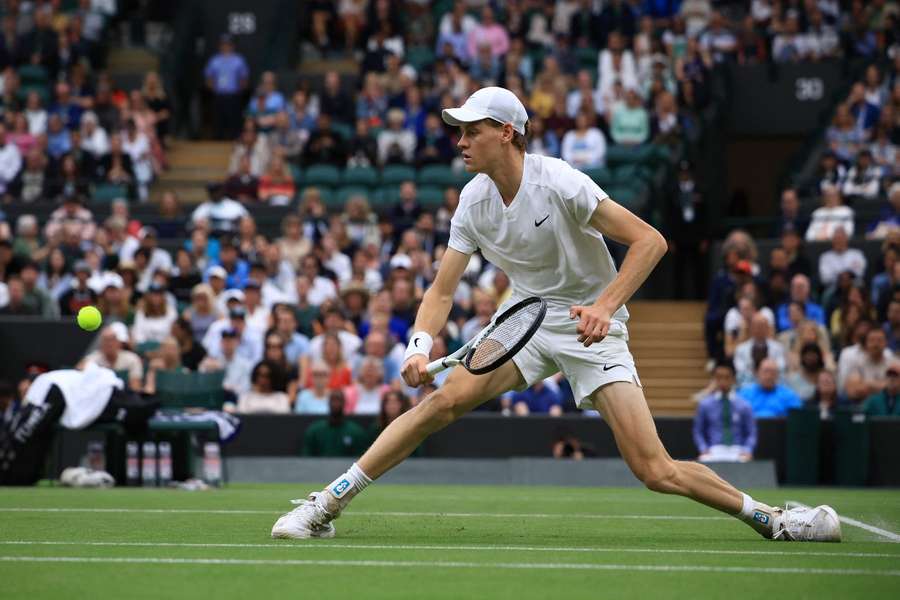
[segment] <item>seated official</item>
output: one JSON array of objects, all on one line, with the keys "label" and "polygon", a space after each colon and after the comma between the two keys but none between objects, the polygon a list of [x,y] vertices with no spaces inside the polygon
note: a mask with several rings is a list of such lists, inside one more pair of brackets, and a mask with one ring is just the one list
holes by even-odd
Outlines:
[{"label": "seated official", "polygon": [[698,460],[703,461],[729,460],[746,461],[752,459],[756,443],[756,424],[750,404],[734,391],[735,375],[733,364],[727,360],[716,364],[713,374],[714,390],[700,401],[693,423],[693,438],[699,452]]}]

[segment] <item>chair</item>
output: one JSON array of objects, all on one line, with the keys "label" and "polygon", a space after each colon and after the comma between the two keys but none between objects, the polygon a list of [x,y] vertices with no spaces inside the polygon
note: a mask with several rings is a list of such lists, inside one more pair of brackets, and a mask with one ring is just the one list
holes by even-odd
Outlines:
[{"label": "chair", "polygon": [[412,167],[404,165],[388,165],[383,168],[381,176],[381,183],[384,185],[398,185],[406,181],[416,181],[416,171]]},{"label": "chair", "polygon": [[607,167],[597,167],[593,168],[586,168],[581,170],[592,179],[597,185],[602,187],[610,185],[614,180],[613,174]]},{"label": "chair", "polygon": [[439,207],[443,204],[444,198],[444,192],[443,188],[432,186],[424,186],[418,189],[418,199],[424,210],[428,212],[436,212]]},{"label": "chair", "polygon": [[219,410],[224,402],[224,390],[222,386],[225,373],[221,371],[209,373],[183,372],[177,371],[158,371],[156,375],[157,398],[161,401],[161,408],[203,408]]},{"label": "chair", "polygon": [[434,53],[430,47],[426,46],[413,46],[406,49],[405,61],[419,71],[431,65],[434,61]]},{"label": "chair", "polygon": [[107,204],[121,198],[129,198],[128,186],[123,184],[101,183],[95,186],[92,195],[92,202],[99,204]]},{"label": "chair", "polygon": [[336,190],[334,201],[334,205],[337,206],[342,210],[349,198],[356,195],[363,195],[368,201],[376,190],[358,185],[343,185]]},{"label": "chair", "polygon": [[332,165],[324,164],[315,164],[306,169],[303,181],[304,186],[327,186],[334,187],[340,184],[340,172],[338,168]]},{"label": "chair", "polygon": [[139,356],[144,357],[147,353],[152,352],[156,350],[160,347],[160,342],[156,341],[146,341],[140,343],[135,346],[135,351]]},{"label": "chair", "polygon": [[432,164],[422,167],[417,174],[417,183],[422,186],[429,185],[443,187],[454,186],[457,184],[458,178],[450,166],[438,164]]},{"label": "chair", "polygon": [[341,177],[341,186],[362,186],[373,187],[377,186],[379,177],[377,172],[373,167],[360,166],[347,168],[343,173]]}]

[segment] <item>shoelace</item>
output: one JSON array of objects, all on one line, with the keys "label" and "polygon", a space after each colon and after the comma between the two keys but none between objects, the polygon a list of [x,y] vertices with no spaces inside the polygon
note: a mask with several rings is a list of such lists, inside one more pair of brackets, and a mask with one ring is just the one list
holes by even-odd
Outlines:
[{"label": "shoelace", "polygon": [[776,540],[783,538],[788,541],[795,541],[800,539],[804,539],[803,533],[807,533],[811,528],[811,522],[815,518],[815,514],[807,518],[807,514],[811,511],[805,510],[798,514],[793,510],[784,511],[781,524],[782,528],[773,534],[773,539]]},{"label": "shoelace", "polygon": [[330,514],[316,502],[317,495],[314,493],[307,498],[295,499],[290,500],[291,503],[297,507],[293,510],[303,509],[309,506],[308,510],[312,511],[314,519],[313,527],[318,528],[324,527],[331,518]]}]

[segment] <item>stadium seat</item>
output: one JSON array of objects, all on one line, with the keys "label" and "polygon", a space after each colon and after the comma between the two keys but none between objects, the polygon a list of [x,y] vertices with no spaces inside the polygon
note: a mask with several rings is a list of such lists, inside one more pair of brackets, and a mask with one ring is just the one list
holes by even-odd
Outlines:
[{"label": "stadium seat", "polygon": [[119,198],[129,198],[128,185],[106,183],[102,183],[95,186],[92,196],[92,201],[99,204],[110,203]]},{"label": "stadium seat", "polygon": [[334,187],[340,184],[340,172],[338,168],[332,165],[324,164],[315,164],[306,169],[303,179],[304,186],[327,186]]},{"label": "stadium seat", "polygon": [[419,71],[431,65],[434,61],[434,54],[431,48],[427,46],[414,46],[407,48],[405,56],[406,62]]},{"label": "stadium seat", "polygon": [[462,189],[475,175],[474,173],[470,173],[464,170],[460,170],[455,172],[456,180],[455,184],[457,188]]},{"label": "stadium seat", "polygon": [[597,167],[595,168],[590,168],[582,169],[582,171],[592,179],[598,186],[603,187],[610,185],[614,179],[612,172],[607,167]]},{"label": "stadium seat", "polygon": [[417,191],[417,197],[424,210],[430,212],[434,212],[443,204],[444,192],[444,188],[433,186],[422,186]]},{"label": "stadium seat", "polygon": [[653,163],[656,159],[656,153],[655,146],[647,144],[636,146],[611,145],[607,150],[606,159],[608,166],[613,169],[618,166],[625,164],[646,164]]},{"label": "stadium seat", "polygon": [[26,64],[18,68],[18,73],[21,85],[38,85],[46,87],[49,83],[49,75],[47,71],[43,66]]},{"label": "stadium seat", "polygon": [[152,352],[156,350],[160,347],[160,343],[156,341],[147,341],[137,344],[135,347],[135,352],[142,357],[146,355],[148,352]]},{"label": "stadium seat", "polygon": [[296,164],[292,163],[287,163],[287,165],[296,185],[299,185],[303,180],[303,172],[300,166]]},{"label": "stadium seat", "polygon": [[331,124],[331,129],[337,133],[346,142],[350,140],[354,137],[355,132],[353,126],[348,124],[333,120]]},{"label": "stadium seat", "polygon": [[371,202],[370,196],[373,196],[376,190],[358,185],[344,185],[336,189],[333,205],[340,207],[342,211],[347,201],[351,196],[357,195],[361,195]]},{"label": "stadium seat", "polygon": [[417,184],[423,186],[428,185],[441,187],[456,186],[458,179],[456,174],[448,165],[432,164],[420,168],[417,174]]},{"label": "stadium seat", "polygon": [[195,408],[220,409],[224,401],[224,392],[222,386],[224,378],[224,371],[209,373],[183,372],[176,371],[158,371],[156,375],[157,398],[160,400],[162,408]]},{"label": "stadium seat", "polygon": [[414,168],[404,165],[388,165],[383,168],[381,175],[381,183],[384,185],[398,185],[405,181],[416,181],[416,172]]},{"label": "stadium seat", "polygon": [[377,186],[379,177],[377,170],[371,167],[360,166],[347,168],[341,175],[341,186],[362,186],[373,187]]}]

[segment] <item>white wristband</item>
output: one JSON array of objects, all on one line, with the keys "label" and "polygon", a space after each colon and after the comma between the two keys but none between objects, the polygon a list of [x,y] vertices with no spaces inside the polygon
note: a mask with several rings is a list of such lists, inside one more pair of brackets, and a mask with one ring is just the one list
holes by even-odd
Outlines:
[{"label": "white wristband", "polygon": [[421,354],[428,358],[430,354],[433,344],[433,339],[431,335],[423,331],[419,331],[412,335],[404,355],[404,362],[414,355]]}]

